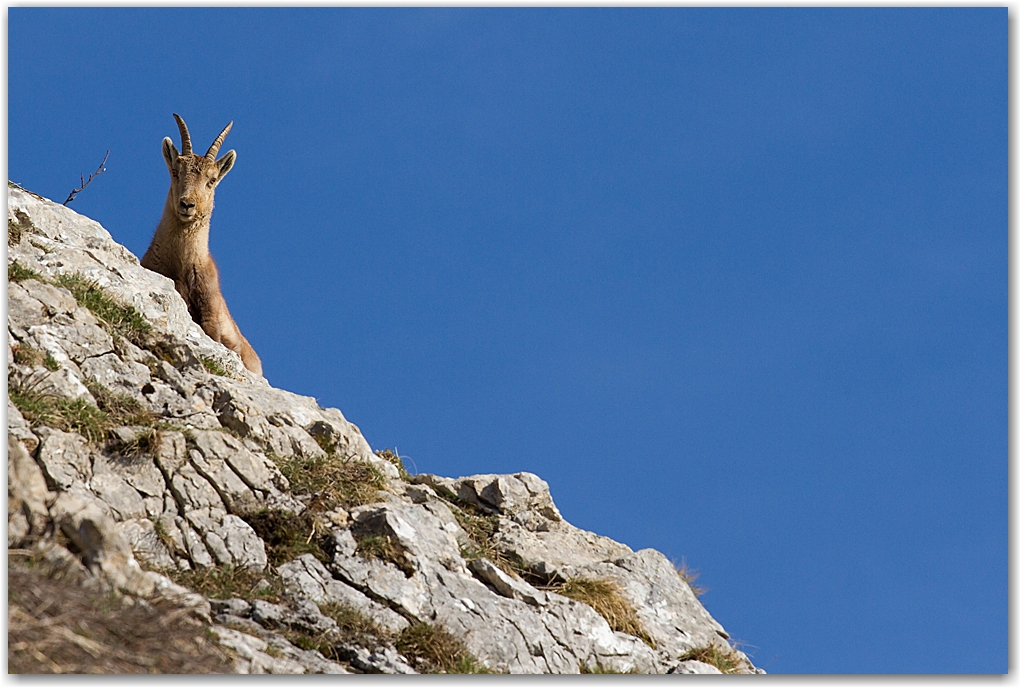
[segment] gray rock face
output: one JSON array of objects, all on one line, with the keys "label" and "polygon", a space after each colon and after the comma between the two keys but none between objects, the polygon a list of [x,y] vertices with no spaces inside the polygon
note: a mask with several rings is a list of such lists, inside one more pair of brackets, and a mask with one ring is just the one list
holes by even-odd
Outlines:
[{"label": "gray rock face", "polygon": [[[726,631],[711,617],[671,563],[657,550],[638,550],[569,524],[557,509],[546,482],[529,472],[449,478],[425,474],[403,481],[395,465],[375,455],[364,435],[336,409],[321,408],[314,399],[275,388],[244,369],[237,355],[210,340],[193,322],[170,280],[146,270],[96,222],[16,188],[8,188],[9,219],[22,230],[7,259],[42,276],[8,284],[8,374],[11,399],[8,404],[8,547],[29,549],[51,572],[199,616],[236,657],[235,670],[242,673],[413,673],[417,664],[399,651],[400,638],[423,622],[446,629],[488,670],[511,673],[574,673],[592,671],[693,674],[719,672],[715,667],[689,658],[689,650],[711,646],[730,652]],[[353,503],[318,505],[316,493],[296,493],[280,468],[319,461],[361,461],[373,466],[386,485]],[[55,279],[72,273],[87,277],[120,303],[132,305],[154,328],[152,339],[125,337],[83,306]],[[564,596],[562,584],[575,577],[612,581],[639,621],[641,637],[616,630],[590,606]],[[203,574],[212,568],[246,571],[262,582],[237,587],[247,598],[208,599],[170,580],[181,569]],[[343,617],[361,618],[378,635],[370,646],[343,633]],[[69,406],[108,420],[87,433],[79,418],[52,419]],[[106,403],[117,398],[138,411],[128,419]],[[286,527],[264,523],[296,522],[307,528],[285,541]],[[210,374],[202,360],[214,362],[227,376]],[[40,357],[12,355],[23,346],[40,352]],[[51,407],[44,413],[24,399],[40,399]],[[267,588],[278,589],[271,601],[258,595]],[[759,672],[740,652],[745,672]],[[323,653],[297,645],[332,648]]]},{"label": "gray rock face", "polygon": [[335,579],[315,557],[309,554],[305,554],[277,568],[288,587],[300,597],[308,599],[318,604],[340,604],[354,609],[375,622],[383,628],[392,632],[398,632],[410,626],[409,621],[386,606],[376,602],[354,588]]}]

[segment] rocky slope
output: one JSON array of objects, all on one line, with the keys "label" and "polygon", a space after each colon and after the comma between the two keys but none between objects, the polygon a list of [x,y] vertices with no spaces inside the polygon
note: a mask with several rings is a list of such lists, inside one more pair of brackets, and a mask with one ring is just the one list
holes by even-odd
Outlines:
[{"label": "rocky slope", "polygon": [[[568,524],[560,515],[543,480],[529,473],[448,478],[425,474],[410,477],[392,452],[376,452],[339,410],[319,407],[314,399],[274,388],[242,367],[239,357],[212,341],[192,322],[171,281],[146,270],[97,223],[9,183],[8,302],[9,661],[13,671],[165,671],[171,646],[194,661],[175,660],[168,670],[298,673],[508,672],[513,673],[639,672],[656,673],[761,672],[727,642],[728,635],[701,605],[681,571],[655,549],[638,550]],[[57,617],[46,598],[71,589],[83,609]],[[115,616],[135,639],[103,642],[101,628]]]}]

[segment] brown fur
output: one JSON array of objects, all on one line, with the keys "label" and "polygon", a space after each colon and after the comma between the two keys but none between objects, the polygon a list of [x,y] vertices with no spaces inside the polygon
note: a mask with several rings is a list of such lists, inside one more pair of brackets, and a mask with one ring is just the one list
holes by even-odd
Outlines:
[{"label": "brown fur", "polygon": [[170,138],[163,140],[163,155],[171,175],[171,183],[160,221],[150,245],[140,264],[173,280],[177,291],[185,301],[194,320],[213,339],[239,354],[246,368],[262,375],[261,361],[232,318],[220,289],[218,271],[208,248],[211,215],[216,187],[234,164],[236,153],[232,149],[217,161],[215,155],[232,123],[227,126],[203,157],[191,152],[190,136],[183,121],[175,113],[182,136],[182,152],[178,152]]}]

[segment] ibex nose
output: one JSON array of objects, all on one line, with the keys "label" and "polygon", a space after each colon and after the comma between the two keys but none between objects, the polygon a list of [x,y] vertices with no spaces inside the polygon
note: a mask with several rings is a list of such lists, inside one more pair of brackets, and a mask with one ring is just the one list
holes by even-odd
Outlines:
[{"label": "ibex nose", "polygon": [[190,209],[194,207],[195,203],[182,198],[179,202],[182,209]]}]

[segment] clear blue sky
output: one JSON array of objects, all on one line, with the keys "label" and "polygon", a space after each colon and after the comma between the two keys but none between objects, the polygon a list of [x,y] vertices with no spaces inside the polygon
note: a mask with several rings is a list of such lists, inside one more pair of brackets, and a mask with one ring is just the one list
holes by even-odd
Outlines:
[{"label": "clear blue sky", "polygon": [[169,181],[159,148],[164,135],[180,142],[172,112],[184,116],[201,153],[229,120],[235,124],[222,150],[237,149],[238,161],[217,192],[211,243],[229,306],[274,384],[342,409],[376,448],[397,447],[418,471],[452,476],[526,470],[541,475],[569,521],[639,548],[653,547],[702,571],[707,607],[769,672],[1005,672],[1007,656],[1007,9],[313,9],[10,9],[9,14],[9,177],[58,203],[110,151],[108,170],[70,204],[141,256],[159,218]]}]

